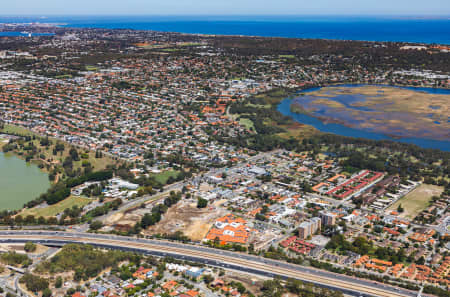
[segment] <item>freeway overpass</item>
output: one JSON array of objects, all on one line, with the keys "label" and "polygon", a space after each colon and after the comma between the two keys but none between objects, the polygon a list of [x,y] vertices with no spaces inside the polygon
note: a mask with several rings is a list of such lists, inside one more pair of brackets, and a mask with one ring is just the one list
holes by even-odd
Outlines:
[{"label": "freeway overpass", "polygon": [[12,231],[0,231],[0,243],[21,243],[29,241],[51,246],[61,246],[70,243],[88,244],[102,248],[123,250],[159,256],[171,256],[175,258],[198,262],[213,266],[269,277],[293,278],[323,286],[328,288],[340,290],[349,295],[356,296],[402,297],[407,296],[415,297],[418,293],[368,280],[361,279],[317,269],[269,259],[247,254],[214,249],[198,245],[167,241],[101,234],[74,232],[50,231],[39,231],[35,230],[23,231],[10,230]]}]

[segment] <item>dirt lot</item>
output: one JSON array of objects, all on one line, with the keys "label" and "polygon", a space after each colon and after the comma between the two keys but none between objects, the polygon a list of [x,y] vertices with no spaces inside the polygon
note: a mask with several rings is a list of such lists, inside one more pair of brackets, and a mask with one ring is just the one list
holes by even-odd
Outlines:
[{"label": "dirt lot", "polygon": [[226,281],[233,281],[242,283],[251,293],[255,295],[259,295],[261,292],[261,287],[263,286],[263,282],[267,279],[261,277],[251,276],[249,275],[232,272],[231,274],[226,276],[224,279]]},{"label": "dirt lot", "polygon": [[144,233],[145,235],[160,234],[170,234],[179,231],[183,232],[183,233],[194,241],[201,241],[207,233],[216,219],[226,214],[227,211],[217,207],[221,202],[216,202],[204,209],[198,209],[196,206],[196,202],[191,200],[182,200],[175,206],[170,208],[161,221],[157,224],[148,228]]},{"label": "dirt lot", "polygon": [[7,276],[11,273],[10,270],[3,265],[0,264],[0,271],[3,271],[0,273],[0,277]]},{"label": "dirt lot", "polygon": [[[24,244],[16,244],[18,245],[12,244],[0,244],[0,250],[5,251],[14,251],[18,253],[26,253],[24,250]],[[31,254],[39,255],[47,251],[48,249],[48,247],[41,245],[37,244],[36,247],[36,251],[32,253],[28,253]]]}]

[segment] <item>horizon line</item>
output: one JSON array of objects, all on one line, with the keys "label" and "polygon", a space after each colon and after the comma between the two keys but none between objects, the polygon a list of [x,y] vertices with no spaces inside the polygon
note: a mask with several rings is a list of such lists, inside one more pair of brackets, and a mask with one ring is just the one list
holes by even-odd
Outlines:
[{"label": "horizon line", "polygon": [[64,17],[72,17],[95,16],[105,16],[116,17],[120,16],[125,17],[134,17],[139,16],[144,17],[148,16],[171,17],[246,17],[278,17],[287,16],[291,17],[310,16],[317,16],[324,17],[328,16],[339,17],[352,17],[383,16],[416,17],[446,17],[450,18],[450,13],[445,14],[439,13],[406,14],[400,13],[348,13],[350,14],[338,13],[335,14],[331,13],[306,13],[298,14],[294,13],[272,14],[219,14],[213,13],[205,14],[201,13],[197,14],[142,14],[138,13],[134,14],[114,14],[116,13],[104,14],[89,13],[79,14],[52,13],[46,14],[14,14],[16,13],[7,14],[1,13],[0,17],[53,17],[57,16]]}]

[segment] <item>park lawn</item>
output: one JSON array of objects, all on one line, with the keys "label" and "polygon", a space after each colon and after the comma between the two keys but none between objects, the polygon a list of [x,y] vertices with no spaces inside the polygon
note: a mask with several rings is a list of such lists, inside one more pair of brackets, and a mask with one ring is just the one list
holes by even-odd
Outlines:
[{"label": "park lawn", "polygon": [[85,160],[89,161],[92,166],[94,171],[100,171],[105,169],[109,165],[113,165],[117,163],[117,161],[105,154],[103,154],[102,158],[95,158],[95,151],[92,151],[84,150],[84,152],[88,153],[89,157],[88,159],[82,159],[80,155],[80,161],[77,161],[73,163],[75,168],[80,167],[82,167],[82,161]]},{"label": "park lawn", "polygon": [[69,196],[69,197],[53,205],[48,206],[43,208],[38,208],[24,209],[20,214],[23,216],[32,215],[36,218],[41,216],[46,217],[50,217],[55,216],[59,213],[63,212],[66,208],[71,208],[74,206],[82,207],[88,204],[94,200],[85,197]]},{"label": "park lawn", "polygon": [[443,187],[432,185],[426,184],[422,184],[405,196],[394,203],[389,209],[390,210],[396,211],[400,203],[404,209],[404,212],[400,214],[401,217],[405,217],[411,219],[415,218],[420,212],[428,207],[430,201],[433,196],[440,196],[444,189]]},{"label": "park lawn", "polygon": [[186,43],[177,44],[177,46],[182,47],[186,47],[199,46],[203,45],[202,43],[190,42],[184,42]]},{"label": "park lawn", "polygon": [[[52,159],[53,160],[58,160],[61,165],[64,160],[68,155],[71,147],[69,144],[62,141],[54,138],[50,138],[54,145],[48,147],[44,147],[40,145],[39,139],[33,140],[33,144],[37,147],[39,151],[39,155],[42,154],[44,155],[46,160]],[[112,165],[118,163],[110,157],[104,154],[102,158],[95,158],[95,153],[96,152],[78,148],[80,154],[84,152],[89,154],[89,158],[87,159],[91,164],[93,166],[93,170],[96,171],[104,170],[108,165]],[[24,136],[31,136],[35,135],[38,136],[37,134],[25,128],[18,126],[6,124],[3,130],[0,130],[0,132],[8,134],[12,134]],[[56,156],[53,153],[53,148],[55,143],[59,142],[64,143],[66,149],[62,152],[58,152]],[[83,158],[79,161],[74,162],[74,169],[83,167],[81,165]],[[0,147],[4,145],[4,143],[0,143]]]},{"label": "park lawn", "polygon": [[7,134],[11,134],[23,136],[29,136],[36,135],[35,133],[25,128],[18,126],[7,124],[5,124],[3,129],[0,130],[0,132]]},{"label": "park lawn", "polygon": [[[51,138],[53,142],[51,146],[47,147],[41,146],[39,140],[34,140],[33,143],[40,151],[39,155],[40,154],[44,154],[46,160],[52,159],[53,160],[58,160],[61,165],[69,154],[71,147],[70,145],[64,142]],[[111,165],[117,163],[113,159],[108,156],[104,154],[102,158],[95,158],[95,151],[90,151],[86,149],[82,149],[78,148],[80,159],[79,161],[74,161],[73,163],[74,169],[82,168],[82,162],[85,160],[89,161],[93,167],[93,171],[97,171],[104,170],[107,165]],[[60,142],[64,143],[65,147],[64,151],[58,152],[57,155],[53,155],[53,150],[55,142]],[[90,156],[86,159],[81,158],[81,153],[86,153]]]},{"label": "park lawn", "polygon": [[181,51],[181,49],[175,48],[164,48],[166,49],[161,49],[161,51],[166,52],[176,52]]},{"label": "park lawn", "polygon": [[291,59],[295,58],[295,55],[279,55],[279,58],[284,58]]},{"label": "park lawn", "polygon": [[180,171],[171,170],[170,170],[155,174],[151,175],[155,178],[155,180],[163,185],[167,184],[167,182],[170,176],[171,177],[175,178],[178,176],[179,172]]},{"label": "park lawn", "polygon": [[254,125],[253,121],[249,120],[251,119],[245,118],[241,118],[239,122],[242,126],[246,127],[246,129],[250,130],[254,129]]}]

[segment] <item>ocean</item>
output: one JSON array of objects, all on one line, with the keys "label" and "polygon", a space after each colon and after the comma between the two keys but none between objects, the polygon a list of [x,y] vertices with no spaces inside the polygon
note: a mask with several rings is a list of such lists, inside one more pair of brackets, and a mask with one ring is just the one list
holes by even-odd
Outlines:
[{"label": "ocean", "polygon": [[0,17],[0,23],[24,22],[63,23],[68,27],[84,27],[118,29],[153,30],[157,31],[191,33],[196,34],[234,35],[320,39],[355,40],[374,41],[401,41],[401,42],[450,44],[450,16],[436,17],[427,17],[361,16],[229,16],[88,16],[53,16],[51,17]]}]

